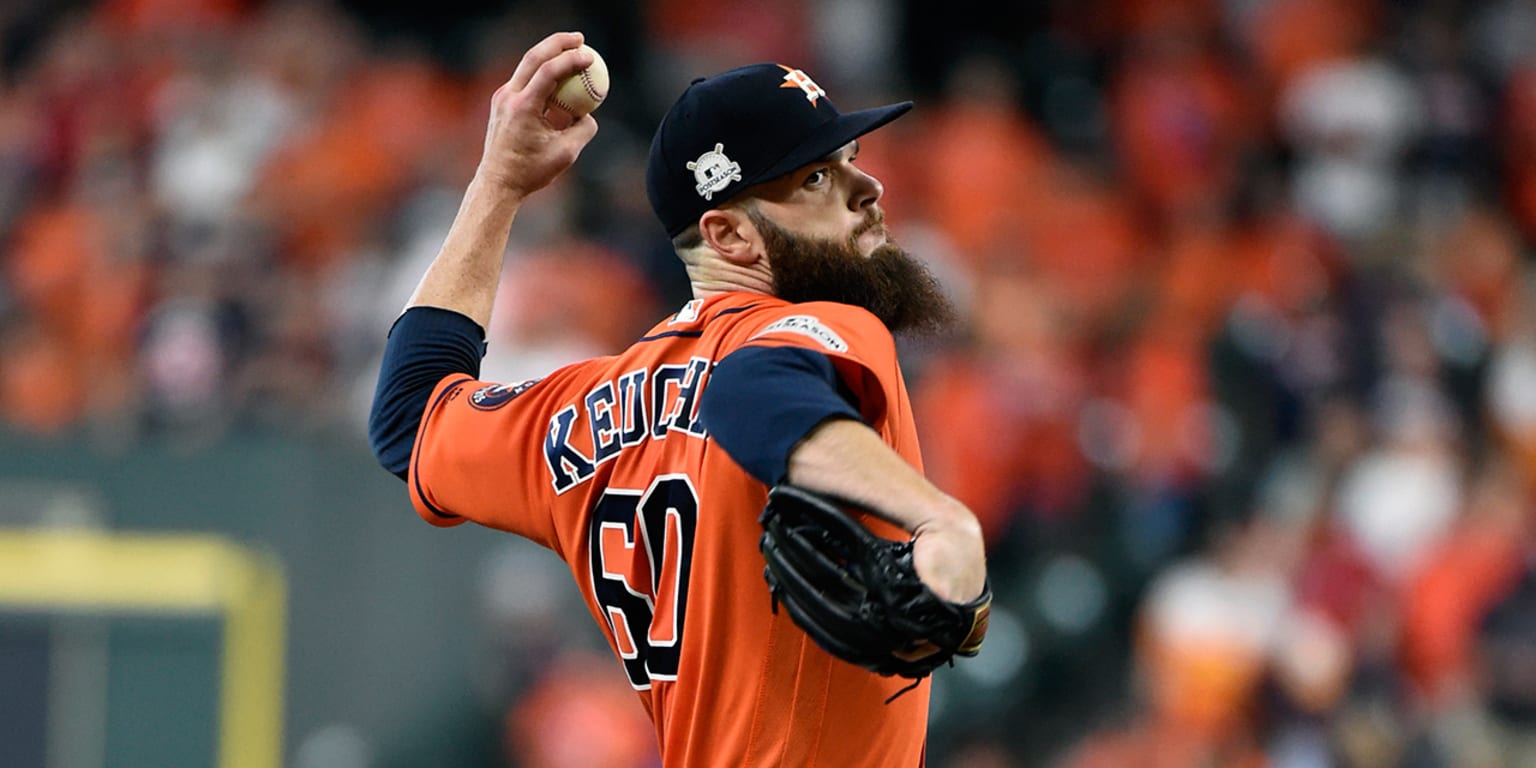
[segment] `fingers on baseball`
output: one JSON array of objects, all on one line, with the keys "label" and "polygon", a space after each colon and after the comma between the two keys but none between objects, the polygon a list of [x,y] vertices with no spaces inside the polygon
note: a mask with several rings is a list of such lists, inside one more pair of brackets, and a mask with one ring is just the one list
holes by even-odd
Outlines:
[{"label": "fingers on baseball", "polygon": [[539,67],[527,85],[525,92],[530,99],[542,104],[548,102],[558,89],[560,83],[567,78],[574,76],[593,63],[593,56],[589,50],[571,49],[562,52]]},{"label": "fingers on baseball", "polygon": [[589,113],[574,120],[568,132],[574,140],[578,142],[578,146],[583,146],[593,138],[598,130],[598,123]]},{"label": "fingers on baseball", "polygon": [[568,166],[574,163],[582,151],[597,132],[597,123],[589,114],[573,119],[559,110],[551,108],[546,115],[547,120],[560,131],[557,150],[563,163]]},{"label": "fingers on baseball", "polygon": [[[579,32],[562,32],[549,35],[529,49],[523,56],[507,84],[515,91],[520,91],[526,88],[540,70],[550,61],[582,45],[585,36]],[[580,67],[573,71],[579,71]]]}]

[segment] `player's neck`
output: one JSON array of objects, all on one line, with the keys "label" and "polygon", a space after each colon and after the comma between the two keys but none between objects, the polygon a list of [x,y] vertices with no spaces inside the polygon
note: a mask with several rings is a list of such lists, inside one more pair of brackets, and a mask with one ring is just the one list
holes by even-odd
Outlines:
[{"label": "player's neck", "polygon": [[772,275],[765,266],[754,265],[742,266],[722,260],[712,260],[688,266],[688,273],[694,297],[702,299],[729,292],[748,292],[769,295],[773,293]]}]

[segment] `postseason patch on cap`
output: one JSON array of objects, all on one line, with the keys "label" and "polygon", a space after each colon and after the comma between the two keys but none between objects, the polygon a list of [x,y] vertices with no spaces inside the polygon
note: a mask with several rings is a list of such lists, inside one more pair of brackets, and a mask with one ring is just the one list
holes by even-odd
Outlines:
[{"label": "postseason patch on cap", "polygon": [[771,333],[782,332],[794,333],[810,337],[832,351],[841,353],[848,351],[848,345],[839,335],[823,324],[818,318],[808,315],[794,315],[777,320],[752,337],[757,338]]},{"label": "postseason patch on cap", "polygon": [[703,153],[697,160],[686,163],[686,168],[693,172],[696,181],[695,192],[706,200],[712,200],[714,193],[721,191],[732,182],[739,181],[743,178],[740,165],[725,155],[723,144],[716,142],[713,150]]}]

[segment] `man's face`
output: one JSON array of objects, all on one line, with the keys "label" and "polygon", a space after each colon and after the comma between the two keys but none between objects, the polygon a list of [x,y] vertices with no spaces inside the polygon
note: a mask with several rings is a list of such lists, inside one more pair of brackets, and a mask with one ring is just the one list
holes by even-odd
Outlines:
[{"label": "man's face", "polygon": [[[792,302],[831,301],[866,308],[893,332],[906,331],[929,333],[945,330],[954,320],[954,308],[926,266],[886,238],[878,209],[871,208],[865,220],[840,239],[807,236],[780,226],[760,212],[748,207],[748,213],[764,239],[772,269],[774,295]],[[866,254],[867,232],[879,231],[879,244]]]},{"label": "man's face", "polygon": [[860,256],[868,256],[887,239],[878,202],[883,193],[883,187],[877,179],[855,166],[860,145],[854,140],[825,157],[782,176],[755,186],[749,192],[755,210],[788,230],[803,236],[826,241],[845,241],[852,238]]}]

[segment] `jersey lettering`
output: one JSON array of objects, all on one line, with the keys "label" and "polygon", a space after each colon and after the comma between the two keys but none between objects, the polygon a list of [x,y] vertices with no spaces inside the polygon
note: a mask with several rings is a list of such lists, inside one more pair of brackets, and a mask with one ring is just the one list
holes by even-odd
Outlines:
[{"label": "jersey lettering", "polygon": [[698,495],[689,477],[677,474],[658,476],[645,492],[612,488],[604,492],[593,511],[590,528],[591,573],[594,596],[607,619],[607,625],[632,687],[648,691],[653,680],[676,680],[679,664],[698,508]]},{"label": "jersey lettering", "polygon": [[[551,417],[544,441],[544,456],[555,492],[561,494],[590,479],[598,466],[648,439],[665,439],[671,430],[692,437],[707,438],[707,433],[698,417],[700,398],[712,362],[707,358],[694,356],[685,364],[660,365],[652,369],[633,370],[590,390],[579,403],[568,405]],[[578,433],[577,420],[585,418],[584,432],[591,438],[592,457],[570,443],[572,435]]]},{"label": "jersey lettering", "polygon": [[585,400],[586,409],[594,450],[594,463],[599,464],[618,455],[622,446],[614,418],[616,403],[614,382],[606,382],[588,394]]},{"label": "jersey lettering", "polygon": [[694,356],[687,365],[665,365],[658,368],[654,376],[653,395],[657,417],[652,427],[652,438],[664,439],[668,430],[674,430],[702,437],[704,432],[697,419],[698,396],[702,387],[704,375],[709,367],[709,360]]},{"label": "jersey lettering", "polygon": [[570,445],[569,439],[576,416],[575,406],[567,406],[552,417],[544,445],[546,463],[552,475],[552,482],[557,492],[563,492],[576,485],[579,481],[590,477],[595,469],[593,462]]},{"label": "jersey lettering", "polygon": [[649,372],[645,369],[639,369],[623,375],[618,379],[623,427],[621,438],[623,447],[630,447],[640,444],[648,434],[644,393]]}]

